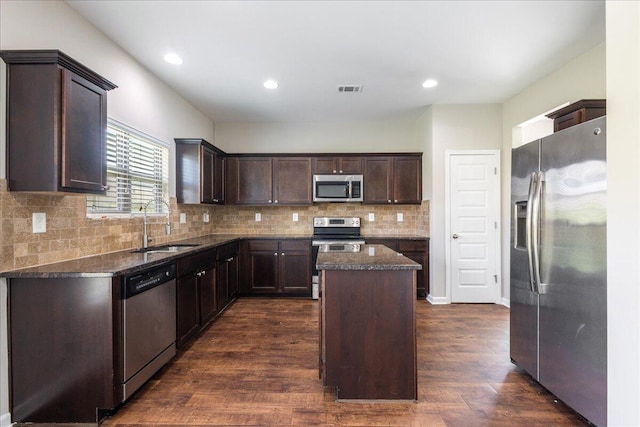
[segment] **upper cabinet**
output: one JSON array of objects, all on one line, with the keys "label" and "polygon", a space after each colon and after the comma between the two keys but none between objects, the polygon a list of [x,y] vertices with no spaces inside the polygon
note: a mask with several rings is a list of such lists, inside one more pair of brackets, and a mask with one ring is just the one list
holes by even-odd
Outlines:
[{"label": "upper cabinet", "polygon": [[546,115],[546,117],[554,120],[554,132],[556,132],[602,116],[606,114],[606,99],[584,99],[571,104]]},{"label": "upper cabinet", "polygon": [[191,204],[223,204],[225,200],[224,185],[225,154],[221,151],[203,139],[191,138],[175,138],[176,148],[176,195],[178,203]]},{"label": "upper cabinet", "polygon": [[408,154],[406,155],[392,155],[364,157],[364,203],[375,204],[420,204],[422,199],[422,154]]},{"label": "upper cabinet", "polygon": [[271,205],[303,205],[312,204],[311,169],[311,157],[292,157],[288,156],[274,157],[230,156],[227,160],[227,180],[226,191],[228,204]]},{"label": "upper cabinet", "polygon": [[339,157],[331,156],[323,157],[318,156],[313,158],[313,174],[362,174],[362,156],[345,156]]},{"label": "upper cabinet", "polygon": [[104,194],[106,190],[106,157],[107,91],[116,88],[115,85],[58,50],[36,50],[8,51],[0,51],[0,56],[7,65],[7,177],[9,191],[35,191],[74,192]]}]

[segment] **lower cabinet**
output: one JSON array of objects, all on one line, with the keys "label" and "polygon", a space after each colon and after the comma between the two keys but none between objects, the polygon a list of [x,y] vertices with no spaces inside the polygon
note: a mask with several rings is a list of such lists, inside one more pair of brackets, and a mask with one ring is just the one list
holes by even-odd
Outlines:
[{"label": "lower cabinet", "polygon": [[177,346],[181,347],[200,331],[215,315],[217,311],[216,296],[216,250],[214,249],[188,256],[177,261]]},{"label": "lower cabinet", "polygon": [[251,295],[260,294],[275,294],[288,295],[311,296],[311,241],[307,239],[252,239],[244,242],[245,264],[243,269],[246,273],[243,292]]},{"label": "lower cabinet", "polygon": [[429,292],[429,239],[421,240],[394,238],[365,238],[366,244],[380,244],[384,245],[422,265],[422,270],[417,270],[417,298],[426,298]]},{"label": "lower cabinet", "polygon": [[239,287],[238,269],[239,263],[238,259],[239,251],[239,244],[236,242],[218,248],[216,267],[216,279],[217,287],[216,289],[217,311],[220,312],[237,296]]}]

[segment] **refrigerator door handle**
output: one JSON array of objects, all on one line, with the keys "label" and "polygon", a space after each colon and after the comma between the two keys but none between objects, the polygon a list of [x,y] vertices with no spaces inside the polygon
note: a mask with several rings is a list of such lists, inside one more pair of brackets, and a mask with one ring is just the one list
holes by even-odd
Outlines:
[{"label": "refrigerator door handle", "polygon": [[528,263],[529,281],[530,288],[532,292],[536,292],[536,287],[534,271],[532,231],[533,225],[532,226],[533,216],[533,205],[537,183],[537,172],[533,172],[530,177],[530,182],[527,200],[527,206],[525,234],[527,258]]},{"label": "refrigerator door handle", "polygon": [[532,227],[531,231],[532,237],[533,266],[534,282],[536,286],[535,292],[539,294],[542,293],[543,286],[541,282],[540,257],[540,235],[539,230],[541,210],[542,209],[541,202],[542,193],[544,178],[544,172],[537,172],[537,177],[532,209],[533,213],[532,222]]}]

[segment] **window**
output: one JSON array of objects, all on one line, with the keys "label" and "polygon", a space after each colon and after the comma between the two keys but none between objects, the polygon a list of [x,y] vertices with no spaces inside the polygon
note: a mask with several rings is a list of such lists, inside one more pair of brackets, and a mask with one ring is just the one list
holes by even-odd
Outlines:
[{"label": "window", "polygon": [[148,213],[167,213],[167,207],[162,201],[168,202],[168,148],[165,143],[114,120],[109,118],[107,129],[107,182],[108,188],[106,196],[91,195],[87,196],[87,211],[88,215],[99,214],[130,214],[138,212],[150,202],[155,201],[149,204]]}]

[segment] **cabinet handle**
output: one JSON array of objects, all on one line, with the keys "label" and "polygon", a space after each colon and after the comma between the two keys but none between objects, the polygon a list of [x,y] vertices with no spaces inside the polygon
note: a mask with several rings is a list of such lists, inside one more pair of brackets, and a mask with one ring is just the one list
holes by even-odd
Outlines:
[{"label": "cabinet handle", "polygon": [[281,256],[284,256],[286,254],[283,252],[282,251]]},{"label": "cabinet handle", "polygon": [[339,173],[343,173],[343,170],[340,170]]},{"label": "cabinet handle", "polygon": [[398,203],[398,202],[397,198],[395,201],[394,199],[394,203]]},{"label": "cabinet handle", "polygon": [[275,254],[274,252],[274,256],[278,256],[278,255],[277,251]]},{"label": "cabinet handle", "polygon": [[270,199],[269,198],[268,203],[272,203],[272,200]]},{"label": "cabinet handle", "polygon": [[391,203],[391,200],[388,200],[388,203]]},{"label": "cabinet handle", "polygon": [[233,261],[234,257],[230,257],[232,258],[229,258],[224,261],[229,262]]},{"label": "cabinet handle", "polygon": [[277,204],[278,202],[278,200],[276,200],[273,202]]},{"label": "cabinet handle", "polygon": [[336,173],[337,171],[338,170],[333,170],[333,173]]},{"label": "cabinet handle", "polygon": [[108,185],[104,185],[100,187],[102,188],[100,189],[105,190],[109,190],[110,186]]},{"label": "cabinet handle", "polygon": [[218,201],[219,203],[219,200],[214,198],[213,201],[217,203]]}]

